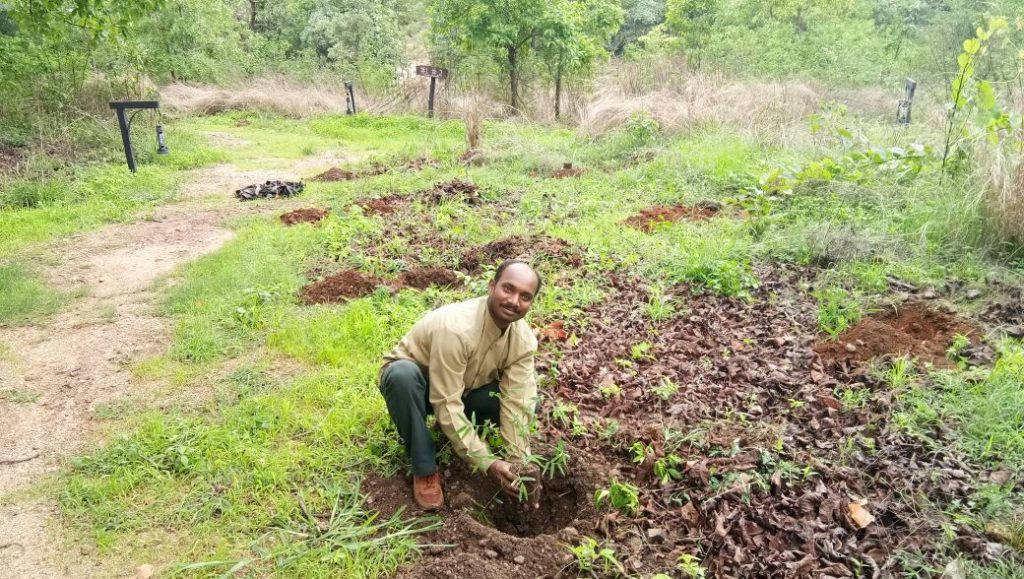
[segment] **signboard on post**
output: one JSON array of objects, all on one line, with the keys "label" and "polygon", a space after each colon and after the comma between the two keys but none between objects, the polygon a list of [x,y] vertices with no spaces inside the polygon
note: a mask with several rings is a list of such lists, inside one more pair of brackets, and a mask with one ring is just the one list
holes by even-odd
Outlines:
[{"label": "signboard on post", "polygon": [[430,88],[428,104],[428,116],[432,118],[434,114],[434,100],[436,84],[436,79],[448,79],[448,70],[443,68],[425,65],[417,65],[415,69],[416,76],[430,77]]}]

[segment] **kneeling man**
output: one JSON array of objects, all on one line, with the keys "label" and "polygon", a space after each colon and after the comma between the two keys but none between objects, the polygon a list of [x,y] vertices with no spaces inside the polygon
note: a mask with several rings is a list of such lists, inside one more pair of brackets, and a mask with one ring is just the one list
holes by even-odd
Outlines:
[{"label": "kneeling man", "polygon": [[[510,460],[522,459],[529,454],[528,429],[535,411],[537,392],[534,365],[537,342],[524,318],[542,285],[539,275],[525,262],[511,259],[501,264],[489,284],[487,296],[447,305],[427,313],[385,357],[380,376],[380,387],[390,415],[403,441],[412,466],[414,499],[422,508],[430,510],[441,508],[444,502],[440,476],[437,470],[435,445],[427,426],[427,415],[432,413],[459,457],[497,481],[508,496],[518,496],[520,479],[516,474],[521,467],[495,456],[476,430],[487,420],[498,426]],[[539,496],[539,477],[534,477],[529,494],[534,507]]]}]

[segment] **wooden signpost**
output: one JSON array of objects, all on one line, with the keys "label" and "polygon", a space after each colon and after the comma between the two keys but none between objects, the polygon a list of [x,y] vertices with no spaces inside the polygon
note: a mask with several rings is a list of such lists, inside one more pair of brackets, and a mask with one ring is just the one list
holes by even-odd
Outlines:
[{"label": "wooden signpost", "polygon": [[436,83],[437,78],[447,79],[448,75],[448,70],[443,68],[424,65],[417,65],[415,71],[416,76],[424,76],[430,78],[430,88],[428,104],[428,116],[432,118],[434,114],[434,102]]}]

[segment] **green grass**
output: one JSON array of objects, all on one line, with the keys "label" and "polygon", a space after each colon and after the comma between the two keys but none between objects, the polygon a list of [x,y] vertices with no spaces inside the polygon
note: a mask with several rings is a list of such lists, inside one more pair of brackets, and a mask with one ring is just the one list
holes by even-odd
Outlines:
[{"label": "green grass", "polygon": [[957,425],[955,443],[968,455],[995,468],[1006,468],[1016,472],[1024,472],[1024,430],[1020,426],[1024,421],[1024,360],[1024,345],[1018,342],[1008,341],[1000,345],[1000,355],[992,370],[979,370],[968,373],[957,371],[932,372],[926,385],[906,391],[902,401],[903,410],[897,415],[897,421],[910,431],[925,436],[938,424],[951,422]]},{"label": "green grass", "polygon": [[3,298],[0,302],[0,326],[26,323],[43,317],[57,311],[69,296],[50,287],[25,266],[11,263],[6,265],[0,264],[0,294]]},{"label": "green grass", "polygon": [[[233,223],[237,236],[220,250],[177,270],[162,307],[175,329],[166,353],[133,368],[140,380],[167,380],[175,389],[212,385],[213,397],[197,405],[142,412],[142,407],[98,407],[98,418],[129,423],[123,435],[78,458],[60,479],[60,505],[68,520],[111,561],[151,561],[181,575],[219,576],[236,565],[257,576],[381,576],[415,555],[399,521],[387,522],[379,543],[364,543],[370,517],[359,495],[359,474],[374,470],[392,475],[405,465],[376,387],[380,357],[429,308],[483,292],[486,274],[459,291],[381,291],[345,304],[302,306],[296,296],[313,267],[355,267],[378,274],[393,274],[401,264],[369,258],[360,248],[378,245],[400,251],[406,242],[376,219],[351,209],[358,197],[413,193],[454,177],[475,182],[487,201],[519,199],[515,210],[499,214],[460,202],[414,205],[419,217],[405,225],[431,231],[451,244],[424,257],[446,267],[467,247],[511,234],[544,234],[567,240],[582,249],[593,277],[569,280],[558,267],[543,263],[545,283],[532,315],[541,320],[583,320],[583,309],[604,299],[608,290],[596,282],[607,272],[627,270],[641,274],[652,284],[650,304],[639,314],[662,320],[687,313],[686,299],[668,300],[668,289],[683,282],[695,291],[748,299],[758,283],[756,262],[778,260],[822,267],[816,290],[821,330],[836,336],[887,290],[889,275],[920,284],[955,276],[974,280],[998,270],[1019,281],[1019,272],[992,260],[984,240],[968,231],[978,216],[968,208],[964,226],[927,191],[934,183],[858,185],[810,182],[790,196],[698,223],[683,221],[645,233],[623,225],[623,220],[646,205],[732,199],[769,164],[799,160],[818,152],[788,150],[735,130],[710,126],[671,138],[651,136],[637,157],[637,136],[626,131],[586,140],[569,131],[508,122],[488,122],[484,128],[485,164],[467,167],[455,162],[465,147],[462,124],[411,117],[325,116],[306,121],[233,113],[178,122],[181,136],[223,131],[253,144],[224,149],[227,159],[257,167],[265,157],[280,162],[326,151],[354,152],[365,158],[354,167],[377,161],[397,163],[426,154],[440,161],[440,167],[336,183],[309,183],[303,200],[333,209],[331,218],[319,226],[282,227],[272,216],[256,216]],[[896,421],[909,432],[927,436],[939,422],[953,424],[958,447],[986,466],[1024,469],[1020,430],[1022,347],[1010,343],[993,372],[976,379],[960,371],[928,374],[906,361],[885,369],[885,380],[902,395]],[[978,521],[1012,522],[1016,507],[1006,494],[990,490],[967,512]],[[566,161],[589,169],[580,179],[543,178]],[[837,392],[849,409],[869,404],[870,389]],[[339,512],[325,538],[310,528],[308,514],[325,521],[333,510]],[[283,360],[298,368],[290,379],[278,379],[266,369]],[[175,177],[177,169],[156,160],[150,180]],[[337,540],[355,547],[324,560],[325,548]],[[131,189],[135,180],[109,185]]]}]

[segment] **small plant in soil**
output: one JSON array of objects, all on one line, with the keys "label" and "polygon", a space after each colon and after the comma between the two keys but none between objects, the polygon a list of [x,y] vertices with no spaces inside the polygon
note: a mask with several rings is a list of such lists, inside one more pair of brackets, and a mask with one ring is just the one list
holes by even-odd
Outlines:
[{"label": "small plant in soil", "polygon": [[683,461],[680,457],[674,454],[670,454],[656,460],[654,466],[654,475],[658,477],[659,481],[663,486],[668,484],[672,481],[682,480],[682,474],[679,468]]},{"label": "small plant in soil", "polygon": [[563,440],[559,440],[553,451],[552,457],[548,458],[541,455],[531,455],[527,457],[526,462],[534,465],[541,469],[542,474],[553,479],[556,475],[563,476],[567,474],[568,463],[570,456],[565,448],[565,444]]},{"label": "small plant in soil", "polygon": [[648,455],[653,455],[655,451],[652,446],[646,445],[643,442],[635,441],[629,450],[632,462],[636,464],[642,464],[645,462]]},{"label": "small plant in soil", "polygon": [[902,356],[892,360],[887,366],[875,367],[873,373],[877,377],[894,389],[899,390],[903,389],[912,383],[917,377],[915,365],[912,359],[907,356]]},{"label": "small plant in soil", "polygon": [[609,443],[612,443],[620,428],[620,424],[618,420],[614,419],[606,419],[601,423],[597,433],[601,439]]},{"label": "small plant in soil", "polygon": [[665,321],[672,318],[677,312],[677,307],[674,299],[665,293],[665,288],[659,285],[655,285],[650,288],[648,301],[644,309],[645,313],[652,321],[657,322]]},{"label": "small plant in soil", "polygon": [[633,345],[630,350],[630,355],[632,359],[636,361],[652,360],[656,359],[649,353],[653,347],[651,343],[645,341]]},{"label": "small plant in soil", "polygon": [[559,424],[563,428],[567,428],[575,421],[578,414],[578,410],[575,405],[567,404],[557,401],[551,412],[551,419]]},{"label": "small plant in soil", "polygon": [[598,509],[606,502],[613,508],[618,510],[624,514],[632,516],[639,512],[640,507],[639,500],[639,488],[628,483],[615,481],[606,489],[599,489],[595,494],[595,505]]},{"label": "small plant in soil", "polygon": [[967,368],[968,364],[968,357],[965,353],[971,344],[970,339],[966,336],[962,334],[957,334],[947,350],[946,355],[948,359],[956,363],[957,367],[962,370]]},{"label": "small plant in soil", "polygon": [[666,401],[672,398],[679,391],[679,385],[666,376],[660,381],[658,386],[653,387],[652,390],[661,400]]},{"label": "small plant in soil", "polygon": [[599,387],[599,390],[604,398],[619,398],[621,395],[621,387],[614,383]]},{"label": "small plant in soil", "polygon": [[692,579],[704,579],[706,575],[705,570],[701,565],[700,559],[688,553],[684,553],[677,559],[677,569],[686,577]]},{"label": "small plant in soil", "polygon": [[601,574],[610,574],[625,575],[625,569],[616,557],[614,550],[603,546],[594,539],[589,537],[583,537],[580,544],[569,549],[575,558],[575,564],[580,572],[592,577],[597,577]]},{"label": "small plant in soil", "polygon": [[842,288],[833,287],[815,292],[814,297],[819,301],[818,321],[819,329],[829,335],[833,340],[837,340],[839,335],[862,318],[863,312],[859,302],[855,296]]}]

